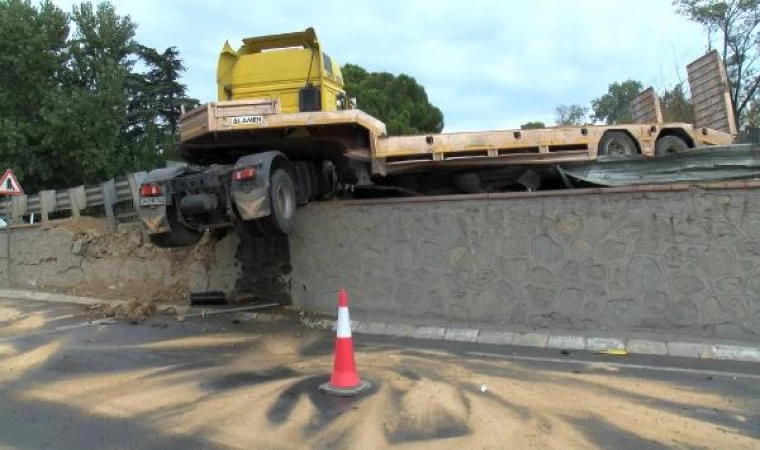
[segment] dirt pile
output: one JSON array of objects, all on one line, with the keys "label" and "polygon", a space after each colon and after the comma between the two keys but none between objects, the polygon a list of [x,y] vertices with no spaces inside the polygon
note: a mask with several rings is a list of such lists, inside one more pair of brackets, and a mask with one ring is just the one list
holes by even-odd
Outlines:
[{"label": "dirt pile", "polygon": [[[468,433],[469,403],[461,391],[448,384],[423,378],[418,380],[409,380],[407,389],[394,389],[392,396],[393,402],[399,413],[386,423],[386,432],[390,442],[414,441],[432,439],[438,437],[451,437],[463,435]],[[397,382],[395,388],[401,387]]]},{"label": "dirt pile", "polygon": [[62,290],[70,293],[108,299],[128,299],[151,303],[187,303],[187,294],[205,283],[197,281],[207,275],[209,266],[214,262],[217,237],[207,234],[197,245],[188,248],[166,249],[153,246],[137,224],[121,224],[115,234],[109,233],[101,220],[84,218],[75,220],[62,221],[59,226],[72,232],[71,253],[81,259],[80,267],[85,273],[82,282],[71,288]]},{"label": "dirt pile", "polygon": [[124,317],[134,323],[138,323],[143,321],[148,317],[154,315],[157,309],[155,303],[149,302],[141,302],[136,300],[132,300],[125,305],[121,304],[115,307],[107,305],[103,308],[103,315],[106,317]]}]

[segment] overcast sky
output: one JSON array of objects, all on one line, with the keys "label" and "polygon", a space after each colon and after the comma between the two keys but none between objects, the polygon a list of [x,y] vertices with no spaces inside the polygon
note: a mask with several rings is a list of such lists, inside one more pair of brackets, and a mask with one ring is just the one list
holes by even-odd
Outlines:
[{"label": "overcast sky", "polygon": [[[236,47],[244,37],[293,31],[313,26],[326,52],[341,63],[352,62],[373,71],[403,72],[415,77],[426,89],[432,103],[443,109],[447,131],[511,128],[533,119],[553,123],[557,104],[589,104],[591,99],[603,94],[610,82],[632,78],[661,90],[686,77],[685,65],[703,54],[707,43],[702,28],[676,15],[670,0],[558,0],[502,1],[392,0],[375,1],[337,0],[309,1],[265,0],[183,0],[113,0],[118,12],[130,15],[138,25],[137,38],[141,43],[161,49],[172,45],[179,48],[188,70],[184,78],[191,95],[205,101],[214,100],[216,57],[226,39]],[[60,6],[69,11],[72,0],[56,0]]]}]

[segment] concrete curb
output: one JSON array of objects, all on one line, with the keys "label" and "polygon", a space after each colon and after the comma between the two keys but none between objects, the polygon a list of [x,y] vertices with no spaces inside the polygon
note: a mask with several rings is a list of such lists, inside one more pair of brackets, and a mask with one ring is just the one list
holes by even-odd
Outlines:
[{"label": "concrete curb", "polygon": [[[352,321],[352,330],[358,334],[375,334],[419,339],[470,342],[495,345],[523,346],[567,350],[596,352],[621,351],[629,354],[650,355],[749,362],[760,362],[760,347],[677,341],[648,340],[619,337],[589,337],[566,333],[551,333],[533,332],[521,333],[451,327],[413,326],[374,322]],[[306,327],[316,329],[335,330],[336,320],[305,318],[300,321]],[[258,319],[265,315],[272,316],[266,313],[258,313]]]},{"label": "concrete curb", "polygon": [[[100,304],[114,306],[127,303],[130,300],[106,299],[45,292],[20,289],[0,288],[0,297],[18,300],[25,300],[56,303],[64,303],[84,305],[87,306],[95,304]],[[157,310],[161,311],[167,308],[174,308],[177,313],[186,313],[193,310],[191,306],[160,303],[156,303]]]},{"label": "concrete curb", "polygon": [[[760,362],[760,347],[755,347],[715,343],[700,343],[681,341],[650,340],[602,337],[590,337],[565,333],[554,333],[532,332],[522,333],[453,327],[417,326],[402,324],[392,324],[377,322],[351,321],[351,329],[358,334],[371,334],[431,340],[440,340],[498,345],[523,346],[545,348],[596,352],[615,351],[624,351],[631,354],[653,355],[705,359],[751,362]],[[115,305],[124,303],[124,300],[110,300],[18,289],[0,288],[0,296],[13,299],[88,305],[96,303]],[[335,330],[337,321],[330,319],[304,317],[299,320],[305,326],[312,329]],[[255,312],[241,312],[240,316],[251,320],[264,321],[285,320],[293,317],[269,313]],[[157,309],[174,308],[179,312],[190,310],[189,306],[162,304],[157,304]]]},{"label": "concrete curb", "polygon": [[22,300],[27,300],[47,302],[58,303],[71,303],[83,305],[90,305],[95,303],[108,304],[116,304],[123,303],[123,300],[110,300],[87,297],[64,294],[18,289],[0,288],[0,297]]}]

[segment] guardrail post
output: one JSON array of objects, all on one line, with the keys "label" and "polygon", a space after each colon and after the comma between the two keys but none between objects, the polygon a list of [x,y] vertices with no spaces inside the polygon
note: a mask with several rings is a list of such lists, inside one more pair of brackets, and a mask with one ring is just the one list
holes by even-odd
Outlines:
[{"label": "guardrail post", "polygon": [[68,191],[71,208],[72,216],[76,218],[80,217],[81,213],[81,209],[86,208],[86,195],[84,186],[77,186],[79,187],[70,188]]},{"label": "guardrail post", "polygon": [[112,179],[101,184],[101,188],[103,196],[103,202],[108,224],[109,230],[111,233],[115,233],[117,228],[115,215],[113,206],[116,201],[116,194],[115,181]]},{"label": "guardrail post", "polygon": [[40,200],[40,204],[42,217],[42,221],[46,223],[49,219],[49,213],[56,211],[56,191],[54,190],[39,191]]},{"label": "guardrail post", "polygon": [[22,223],[22,216],[26,213],[27,207],[27,195],[24,194],[11,197],[11,200],[6,204],[6,208],[7,208],[5,212],[6,216],[11,218],[15,223]]},{"label": "guardrail post", "polygon": [[133,205],[136,212],[139,208],[139,187],[143,182],[147,176],[147,172],[136,172],[138,173],[127,174],[126,178],[128,182],[133,201]]}]

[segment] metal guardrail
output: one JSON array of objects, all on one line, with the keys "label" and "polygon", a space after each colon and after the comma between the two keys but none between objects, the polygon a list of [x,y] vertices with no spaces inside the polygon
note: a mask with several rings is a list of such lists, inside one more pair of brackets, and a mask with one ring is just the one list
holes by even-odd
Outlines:
[{"label": "metal guardrail", "polygon": [[23,217],[33,214],[40,216],[43,223],[56,219],[50,217],[61,213],[69,212],[71,217],[78,217],[84,214],[93,207],[103,207],[108,222],[109,228],[113,233],[116,229],[117,221],[129,221],[136,220],[136,212],[139,199],[139,186],[147,175],[147,171],[128,174],[123,178],[109,180],[98,185],[88,186],[80,186],[62,190],[45,190],[33,195],[22,195],[11,197],[10,201],[3,202],[1,211],[3,217],[10,218],[12,224],[23,224]]}]

